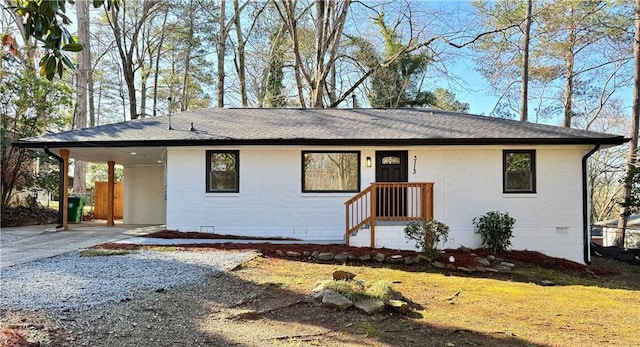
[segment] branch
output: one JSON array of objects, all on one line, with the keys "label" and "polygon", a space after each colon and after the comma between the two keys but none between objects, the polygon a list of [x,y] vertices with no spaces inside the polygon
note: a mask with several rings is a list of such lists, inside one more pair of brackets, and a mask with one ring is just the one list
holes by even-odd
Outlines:
[{"label": "branch", "polygon": [[441,41],[450,46],[460,49],[472,44],[484,37],[493,34],[503,32],[512,28],[520,26],[517,24],[513,24],[506,27],[481,33],[474,37],[470,40],[461,44],[455,43],[441,35],[433,37],[428,40],[414,46],[408,45],[388,59],[382,62],[367,72],[353,85],[329,106],[331,108],[336,107],[350,95],[370,76],[381,68],[387,67],[406,55],[420,49],[428,46],[436,41]]}]

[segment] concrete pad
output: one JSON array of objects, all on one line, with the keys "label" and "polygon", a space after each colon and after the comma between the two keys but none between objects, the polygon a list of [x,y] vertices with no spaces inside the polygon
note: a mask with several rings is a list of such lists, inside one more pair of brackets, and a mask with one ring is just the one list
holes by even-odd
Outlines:
[{"label": "concrete pad", "polygon": [[91,247],[98,244],[122,240],[144,235],[165,229],[165,225],[131,225],[117,224],[112,227],[106,226],[104,222],[89,222],[78,224],[70,224],[68,232],[57,228],[53,225],[40,225],[16,227],[4,227],[0,229],[0,268],[8,267],[13,265],[25,263]]}]

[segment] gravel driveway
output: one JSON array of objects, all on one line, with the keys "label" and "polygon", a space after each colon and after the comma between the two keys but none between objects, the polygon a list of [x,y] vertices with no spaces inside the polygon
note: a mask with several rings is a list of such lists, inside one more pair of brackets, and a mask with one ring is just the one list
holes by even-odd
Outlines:
[{"label": "gravel driveway", "polygon": [[114,302],[130,300],[146,293],[163,291],[193,284],[212,274],[232,269],[251,258],[254,252],[214,252],[136,251],[125,255],[96,256],[84,257],[75,252],[55,257],[0,269],[1,296],[0,310],[21,309],[83,310],[98,305]]}]

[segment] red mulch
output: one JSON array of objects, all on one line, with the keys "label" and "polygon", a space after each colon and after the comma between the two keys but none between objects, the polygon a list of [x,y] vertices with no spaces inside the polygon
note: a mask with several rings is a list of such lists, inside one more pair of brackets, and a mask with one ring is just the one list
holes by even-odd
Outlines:
[{"label": "red mulch", "polygon": [[16,330],[12,328],[5,327],[0,329],[0,346],[7,347],[31,347],[35,345],[28,342],[25,337]]},{"label": "red mulch", "polygon": [[[302,253],[307,252],[330,252],[335,254],[344,253],[349,254],[353,259],[349,263],[361,263],[358,258],[367,254],[373,258],[377,253],[382,253],[386,256],[400,255],[405,256],[415,256],[419,253],[413,251],[363,247],[348,247],[342,244],[274,244],[266,242],[246,243],[223,242],[211,244],[190,244],[175,246],[179,250],[203,251],[212,250],[258,250],[266,257],[294,259],[300,261],[317,261],[309,257],[291,258],[286,256],[286,252],[291,251]],[[496,255],[505,261],[514,263],[519,267],[529,267],[536,266],[586,275],[591,273],[601,276],[616,274],[610,270],[593,266],[587,266],[561,258],[554,258],[535,251],[506,251]],[[484,249],[469,249],[464,247],[457,249],[448,249],[440,253],[440,261],[448,264],[450,255],[455,257],[455,266],[472,267],[478,265],[474,260],[478,257],[485,257],[492,253]],[[224,235],[194,232],[182,232],[165,230],[145,236],[166,239],[176,238],[185,239],[197,238],[202,239],[230,239],[259,240],[282,240],[284,239],[255,238],[233,235]],[[154,247],[129,244],[106,243],[93,248],[112,249],[127,249],[134,250]],[[421,271],[422,267],[418,265],[398,265],[410,271]],[[368,261],[369,266],[378,266],[376,261]],[[279,251],[285,255],[278,255]]]}]

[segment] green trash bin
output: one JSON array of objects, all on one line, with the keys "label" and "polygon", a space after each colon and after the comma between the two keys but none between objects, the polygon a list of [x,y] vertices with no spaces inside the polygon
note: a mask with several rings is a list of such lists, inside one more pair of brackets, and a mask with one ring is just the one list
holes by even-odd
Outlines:
[{"label": "green trash bin", "polygon": [[86,203],[86,197],[68,197],[68,216],[67,221],[73,223],[80,223],[82,220],[83,210]]}]

